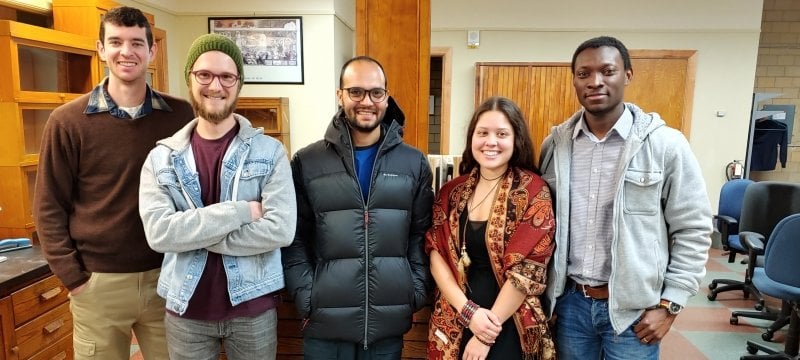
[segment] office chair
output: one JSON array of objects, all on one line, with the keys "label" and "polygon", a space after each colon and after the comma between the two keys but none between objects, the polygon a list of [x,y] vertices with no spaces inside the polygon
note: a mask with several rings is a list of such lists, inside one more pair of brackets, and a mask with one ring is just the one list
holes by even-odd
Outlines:
[{"label": "office chair", "polygon": [[[737,254],[747,255],[748,251],[741,243],[739,236],[739,223],[744,195],[746,188],[754,182],[748,179],[734,179],[724,184],[720,191],[718,214],[713,217],[717,230],[720,234],[720,239],[724,250],[729,252],[728,261],[730,263],[734,262]],[[734,290],[743,290],[745,299],[749,297],[750,292],[746,290],[744,282],[739,280],[723,279],[714,279],[708,286],[711,291],[708,295],[708,299],[714,301],[718,293]],[[719,287],[720,284],[724,284],[724,286]]]},{"label": "office chair", "polygon": [[[797,270],[797,264],[800,257],[800,213],[785,218],[778,223],[766,244],[764,256],[764,267],[755,269],[752,280],[756,287],[764,294],[782,299],[790,309],[790,326],[786,339],[783,353],[752,341],[747,341],[747,352],[755,355],[759,350],[771,355],[762,356],[748,355],[742,356],[739,360],[770,359],[794,359],[798,354],[798,343],[800,332],[800,320],[797,315],[800,308],[800,274]],[[764,246],[756,237],[747,237],[743,240],[754,247]]]},{"label": "office chair", "polygon": [[748,248],[748,255],[749,261],[745,276],[746,285],[756,296],[757,302],[755,306],[756,311],[733,311],[730,320],[730,324],[737,324],[740,316],[776,321],[761,335],[763,339],[770,340],[775,332],[788,322],[788,308],[784,307],[781,311],[783,315],[765,310],[763,297],[757,287],[752,282],[752,277],[756,268],[763,266],[764,247],[758,244],[769,239],[776,225],[787,216],[800,213],[800,184],[770,181],[752,183],[746,190],[740,222],[739,235],[743,245]]}]

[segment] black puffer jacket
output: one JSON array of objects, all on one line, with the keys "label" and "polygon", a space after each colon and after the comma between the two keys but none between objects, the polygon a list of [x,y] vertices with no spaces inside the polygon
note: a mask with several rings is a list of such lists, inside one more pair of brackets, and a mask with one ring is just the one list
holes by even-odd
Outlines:
[{"label": "black puffer jacket", "polygon": [[348,126],[341,110],[334,117],[325,134],[325,138],[298,151],[293,157],[292,168],[297,196],[298,216],[297,229],[293,245],[283,249],[283,261],[287,288],[294,299],[299,314],[308,320],[303,335],[315,338],[363,343],[367,345],[384,338],[401,335],[410,329],[412,314],[424,305],[432,284],[427,257],[424,252],[424,234],[431,224],[432,191],[431,187],[432,175],[425,156],[418,150],[402,142],[403,113],[390,97],[388,107],[382,125],[382,137],[372,175],[372,183],[368,199],[363,200],[354,168],[353,148]]}]

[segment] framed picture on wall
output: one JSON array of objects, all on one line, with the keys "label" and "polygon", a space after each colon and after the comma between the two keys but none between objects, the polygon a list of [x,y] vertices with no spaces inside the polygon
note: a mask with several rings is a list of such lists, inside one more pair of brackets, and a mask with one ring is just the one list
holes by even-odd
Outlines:
[{"label": "framed picture on wall", "polygon": [[244,60],[244,68],[243,83],[304,84],[303,68],[302,17],[283,16],[285,17],[208,17],[208,23],[209,33],[221,34],[233,40],[238,46],[242,52]]}]

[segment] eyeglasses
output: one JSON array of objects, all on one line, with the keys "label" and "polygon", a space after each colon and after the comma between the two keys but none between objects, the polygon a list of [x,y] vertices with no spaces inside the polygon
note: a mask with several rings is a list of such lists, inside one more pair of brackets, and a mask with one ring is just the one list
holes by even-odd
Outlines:
[{"label": "eyeglasses", "polygon": [[342,90],[346,91],[349,97],[352,101],[359,102],[363,100],[368,92],[370,98],[372,102],[377,103],[384,101],[387,98],[388,90],[380,88],[366,89],[358,87],[352,87],[350,88],[342,88]]},{"label": "eyeglasses", "polygon": [[213,82],[214,78],[218,78],[222,86],[227,88],[235,85],[240,78],[239,76],[229,73],[215,74],[209,71],[203,70],[199,70],[191,72],[194,76],[197,82],[201,85],[208,85]]}]

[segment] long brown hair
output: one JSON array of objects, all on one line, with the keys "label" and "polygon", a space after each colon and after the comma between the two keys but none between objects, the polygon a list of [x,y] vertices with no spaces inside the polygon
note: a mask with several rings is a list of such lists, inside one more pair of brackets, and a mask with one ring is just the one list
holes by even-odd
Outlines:
[{"label": "long brown hair", "polygon": [[504,114],[511,124],[514,134],[514,146],[513,153],[509,161],[509,167],[516,167],[529,170],[537,174],[541,174],[534,164],[534,150],[531,139],[524,116],[518,106],[512,101],[506,97],[495,96],[487,99],[476,109],[469,124],[467,132],[466,145],[462,155],[462,160],[459,167],[460,174],[468,174],[471,170],[479,165],[472,154],[471,147],[472,140],[478,120],[483,113],[490,111],[498,111]]}]

